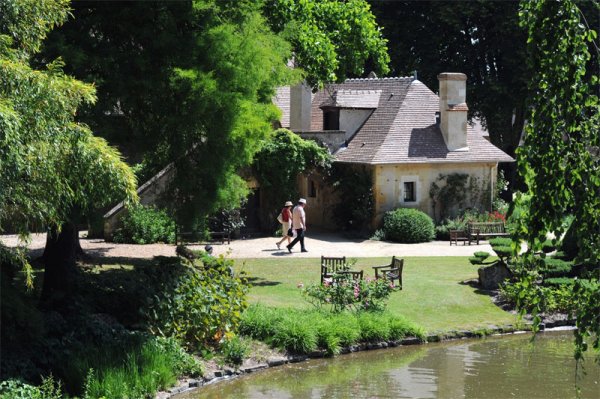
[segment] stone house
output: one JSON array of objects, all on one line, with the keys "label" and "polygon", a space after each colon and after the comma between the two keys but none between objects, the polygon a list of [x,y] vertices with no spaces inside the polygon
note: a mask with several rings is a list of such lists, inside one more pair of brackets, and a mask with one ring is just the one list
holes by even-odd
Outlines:
[{"label": "stone house", "polygon": [[[375,207],[370,227],[379,228],[384,212],[401,207],[416,208],[439,220],[442,213],[441,202],[457,201],[451,198],[434,198],[432,187],[444,187],[449,176],[465,176],[468,184],[461,194],[461,206],[490,210],[493,199],[498,162],[514,162],[514,159],[485,139],[486,133],[477,121],[469,125],[467,118],[468,107],[466,103],[466,75],[459,73],[440,73],[439,78],[439,96],[414,77],[349,79],[343,83],[328,85],[325,89],[312,93],[302,85],[280,88],[274,101],[282,111],[281,125],[308,139],[318,139],[327,145],[335,158],[335,162],[366,171],[372,177]],[[299,192],[308,199],[307,216],[313,226],[332,227],[331,208],[340,202],[320,176],[304,176],[299,178]],[[444,204],[447,215],[459,204]]]}]

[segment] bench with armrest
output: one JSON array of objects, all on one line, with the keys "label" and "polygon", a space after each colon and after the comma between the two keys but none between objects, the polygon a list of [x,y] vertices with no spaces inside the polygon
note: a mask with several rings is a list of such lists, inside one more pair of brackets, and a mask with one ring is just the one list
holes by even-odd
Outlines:
[{"label": "bench with armrest", "polygon": [[377,279],[382,278],[390,281],[393,283],[397,279],[397,286],[402,290],[402,275],[404,259],[396,258],[398,257],[393,256],[390,264],[381,266],[373,266],[375,273],[375,278]]},{"label": "bench with armrest", "polygon": [[327,278],[330,280],[333,276],[333,274],[349,270],[346,261],[346,257],[329,257],[321,256],[321,284],[323,284]]},{"label": "bench with armrest", "polygon": [[[178,228],[176,228],[175,235],[175,245],[186,242],[190,243],[193,242],[201,242],[202,240],[198,239],[198,234],[194,232],[190,232],[182,231]],[[224,244],[226,240],[229,245],[231,240],[231,235],[229,231],[223,230],[216,231],[209,231],[210,242],[219,241]]]},{"label": "bench with armrest", "polygon": [[464,246],[467,242],[468,242],[470,246],[470,241],[466,232],[462,230],[451,230],[449,231],[450,237],[450,245],[455,244],[453,245],[457,245],[458,241],[462,241]]},{"label": "bench with armrest", "polygon": [[473,240],[478,246],[480,240],[486,240],[490,238],[497,237],[509,236],[510,234],[506,231],[504,222],[470,222],[467,226],[467,236],[469,241],[469,245]]}]

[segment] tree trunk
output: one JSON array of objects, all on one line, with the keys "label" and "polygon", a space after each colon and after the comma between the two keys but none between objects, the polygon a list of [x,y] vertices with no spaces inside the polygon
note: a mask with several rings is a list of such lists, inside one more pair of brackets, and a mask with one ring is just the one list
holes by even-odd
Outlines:
[{"label": "tree trunk", "polygon": [[75,272],[76,261],[81,248],[79,242],[78,231],[75,224],[71,222],[65,222],[62,227],[59,233],[56,227],[52,228],[47,235],[46,245],[43,257],[45,268],[44,281],[41,299],[43,303],[50,304],[57,300],[59,301],[69,295],[72,289],[72,285]]}]

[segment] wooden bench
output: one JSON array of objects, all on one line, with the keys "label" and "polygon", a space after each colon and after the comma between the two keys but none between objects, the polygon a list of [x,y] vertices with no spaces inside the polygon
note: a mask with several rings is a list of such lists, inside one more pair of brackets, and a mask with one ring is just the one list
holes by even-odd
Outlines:
[{"label": "wooden bench", "polygon": [[[192,232],[183,232],[176,228],[175,237],[175,245],[185,242],[201,242],[202,240],[195,239],[199,234]],[[227,244],[230,244],[231,238],[230,232],[226,231],[209,231],[210,239],[211,243],[212,242],[220,241],[223,245],[227,240]]]},{"label": "wooden bench", "polygon": [[393,284],[394,280],[398,280],[397,286],[402,290],[402,276],[404,260],[393,256],[391,261],[389,265],[377,266],[373,266],[375,273],[375,278],[377,279],[382,278],[391,281]]},{"label": "wooden bench", "polygon": [[472,222],[467,225],[468,226],[467,235],[469,242],[469,244],[473,241],[479,245],[479,241],[495,237],[509,236],[505,229],[505,224],[502,222]]},{"label": "wooden bench", "polygon": [[470,241],[466,232],[461,230],[451,230],[449,231],[450,237],[450,245],[455,244],[453,245],[457,245],[458,241],[462,241],[464,246],[467,242],[468,242],[470,246]]},{"label": "wooden bench", "polygon": [[346,261],[346,257],[327,257],[321,256],[321,285],[326,281],[331,281],[334,274],[346,274],[351,276],[355,280],[362,280],[363,276],[363,270],[350,270],[348,265]]}]

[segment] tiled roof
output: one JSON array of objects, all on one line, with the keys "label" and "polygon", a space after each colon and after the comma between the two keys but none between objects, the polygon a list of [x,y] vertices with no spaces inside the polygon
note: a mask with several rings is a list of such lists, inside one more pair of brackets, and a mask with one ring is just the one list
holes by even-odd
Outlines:
[{"label": "tiled roof", "polygon": [[[440,130],[435,121],[435,115],[439,110],[439,97],[421,82],[410,77],[384,78],[350,79],[341,84],[332,84],[313,95],[312,106],[311,131],[319,131],[323,129],[323,111],[320,106],[333,98],[335,93],[357,93],[361,91],[379,92],[377,107],[355,135],[349,139],[347,146],[335,151],[336,161],[351,163],[382,164],[453,163],[478,162],[511,162],[515,160],[489,142],[482,136],[480,124],[476,123],[474,127],[467,125],[467,137],[468,151],[448,151]],[[466,104],[456,104],[457,109],[466,110]],[[282,126],[289,126],[289,122],[282,121]],[[287,102],[287,113],[289,116],[289,102]],[[284,119],[286,114],[283,109]]]},{"label": "tiled roof", "polygon": [[378,108],[379,100],[381,94],[381,90],[351,90],[341,89],[334,92],[332,96],[325,100],[320,106],[325,107],[356,108],[367,109]]},{"label": "tiled roof", "polygon": [[290,127],[290,86],[285,86],[277,88],[277,89],[273,102],[282,112],[282,116],[280,122],[283,127]]}]

